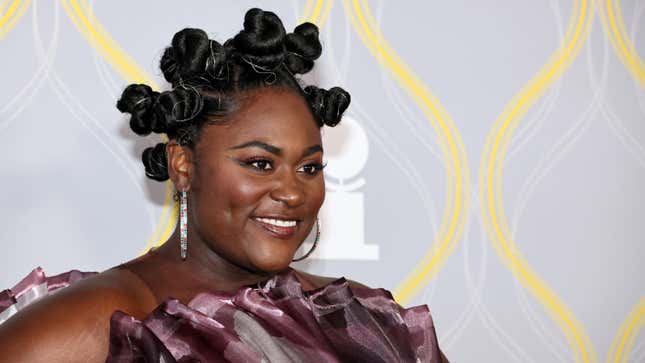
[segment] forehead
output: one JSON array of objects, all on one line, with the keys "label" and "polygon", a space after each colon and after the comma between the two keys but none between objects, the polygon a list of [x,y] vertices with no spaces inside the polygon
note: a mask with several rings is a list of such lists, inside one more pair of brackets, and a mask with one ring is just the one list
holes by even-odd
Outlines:
[{"label": "forehead", "polygon": [[320,131],[304,99],[294,91],[270,88],[245,92],[239,100],[239,109],[232,114],[226,123],[206,126],[202,131],[198,147],[211,148],[227,148],[245,142],[255,140],[262,141],[287,150],[291,148],[299,151],[314,144],[321,144]]}]

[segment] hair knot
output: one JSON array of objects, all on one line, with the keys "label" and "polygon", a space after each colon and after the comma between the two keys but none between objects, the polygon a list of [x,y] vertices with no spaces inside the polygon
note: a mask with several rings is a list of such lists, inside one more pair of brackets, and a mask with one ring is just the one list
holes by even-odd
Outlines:
[{"label": "hair knot", "polygon": [[163,121],[167,130],[174,130],[198,116],[203,106],[203,98],[199,91],[196,87],[188,86],[174,88],[173,90],[162,92],[158,98],[158,103],[155,109],[158,118]]},{"label": "hair knot", "polygon": [[318,27],[312,23],[306,22],[296,27],[292,33],[286,35],[286,49],[287,53],[285,59],[285,63],[289,69],[294,74],[303,74],[308,72],[314,67],[314,60],[320,57],[322,50],[322,46],[319,39],[319,34]]},{"label": "hair knot", "polygon": [[146,175],[153,180],[162,181],[168,180],[169,178],[167,166],[167,158],[165,149],[166,143],[158,143],[157,145],[145,149],[142,154],[142,161],[144,165]]},{"label": "hair knot", "polygon": [[232,49],[230,45],[222,45],[218,42],[214,40],[209,40],[209,54],[205,62],[204,70],[213,81],[218,82],[228,82],[227,65],[227,60]]},{"label": "hair knot", "polygon": [[313,113],[320,127],[321,126],[326,125],[332,127],[337,125],[341,120],[343,113],[348,107],[351,101],[351,97],[350,94],[340,87],[334,87],[328,90],[323,89],[315,86],[307,86],[304,90]]},{"label": "hair knot", "polygon": [[204,84],[209,82],[203,77],[207,75],[214,79],[219,79],[226,63],[227,57],[227,53],[220,43],[214,40],[209,39],[206,33],[202,29],[186,28],[174,34],[170,47],[167,47],[160,61],[160,67],[167,81],[171,82],[174,86],[180,84]]},{"label": "hair knot", "polygon": [[131,128],[136,134],[143,135],[147,135],[153,132],[165,132],[164,126],[156,116],[154,109],[158,99],[159,93],[152,90],[148,85],[142,84],[132,84],[124,89],[120,98],[117,102],[116,106],[118,110],[124,113],[130,113],[131,117],[129,123]]},{"label": "hair knot", "polygon": [[244,21],[244,29],[237,34],[233,39],[233,45],[235,49],[244,60],[253,66],[263,70],[272,70],[282,64],[285,56],[285,39],[286,33],[283,24],[274,12],[264,11],[258,8],[254,8],[247,11]]}]

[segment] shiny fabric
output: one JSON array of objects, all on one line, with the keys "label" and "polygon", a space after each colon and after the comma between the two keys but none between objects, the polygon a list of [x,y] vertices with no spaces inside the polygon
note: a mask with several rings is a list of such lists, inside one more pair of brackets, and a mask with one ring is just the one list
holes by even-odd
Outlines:
[{"label": "shiny fabric", "polygon": [[[108,362],[329,362],[442,362],[430,313],[425,305],[406,309],[397,304],[386,289],[350,288],[345,279],[341,278],[317,290],[303,291],[295,271],[287,270],[256,286],[243,287],[234,293],[211,292],[198,294],[186,306],[175,299],[167,299],[141,321],[121,311],[115,311],[111,318]],[[31,278],[33,285],[15,287],[7,291],[15,297],[43,285],[44,274],[38,278]],[[7,305],[4,298],[0,298],[0,314],[4,313],[3,306],[14,306],[16,302]],[[68,273],[70,280],[84,277],[77,271]],[[57,288],[67,285],[59,279]],[[42,270],[36,269],[32,274],[42,274]]]},{"label": "shiny fabric", "polygon": [[53,293],[57,290],[86,277],[97,273],[95,272],[82,272],[77,270],[73,270],[57,275],[50,277],[46,276],[41,267],[37,267],[13,287],[0,292],[0,325],[18,311],[30,304],[49,294]]}]

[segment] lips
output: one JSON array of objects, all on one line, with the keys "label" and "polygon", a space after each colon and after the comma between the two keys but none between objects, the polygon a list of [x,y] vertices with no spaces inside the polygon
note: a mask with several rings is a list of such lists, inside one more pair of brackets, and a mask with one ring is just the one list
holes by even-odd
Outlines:
[{"label": "lips", "polygon": [[274,237],[282,239],[286,239],[290,238],[294,235],[298,228],[299,222],[295,219],[283,219],[264,217],[255,217],[251,219],[255,222],[255,223]]}]

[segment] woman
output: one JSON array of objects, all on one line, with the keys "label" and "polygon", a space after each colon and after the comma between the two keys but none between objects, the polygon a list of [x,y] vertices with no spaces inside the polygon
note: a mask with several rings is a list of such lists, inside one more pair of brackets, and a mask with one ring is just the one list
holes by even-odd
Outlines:
[{"label": "woman", "polygon": [[[167,243],[132,261],[91,276],[74,272],[47,279],[39,269],[15,288],[4,293],[5,315],[14,315],[0,326],[0,355],[3,361],[46,362],[142,361],[159,362],[258,362],[262,361],[333,362],[359,361],[366,362],[440,362],[443,358],[437,346],[432,322],[426,307],[402,309],[385,290],[371,289],[357,283],[311,275],[288,267],[300,245],[310,233],[318,234],[317,215],[325,196],[320,127],[337,125],[350,102],[350,94],[338,87],[326,90],[311,86],[302,88],[294,75],[309,72],[322,51],[316,26],[306,22],[287,35],[277,15],[253,8],[245,16],[243,31],[222,44],[210,39],[201,29],[185,29],[177,33],[161,59],[161,70],[173,89],[158,94],[145,84],[128,85],[117,104],[118,109],[131,114],[130,125],[135,134],[166,133],[170,141],[145,150],[142,157],[147,176],[158,181],[172,180],[181,206],[178,227]],[[33,296],[47,294],[46,289],[58,291],[30,305]]]}]

